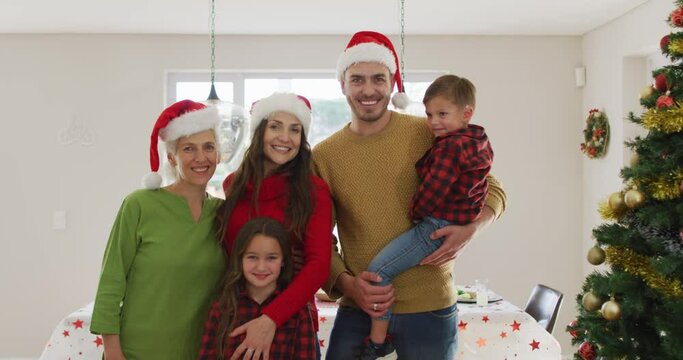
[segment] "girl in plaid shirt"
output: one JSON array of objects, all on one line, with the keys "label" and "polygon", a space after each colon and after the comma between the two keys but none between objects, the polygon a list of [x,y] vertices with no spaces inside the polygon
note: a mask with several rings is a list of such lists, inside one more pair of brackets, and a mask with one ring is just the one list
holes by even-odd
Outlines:
[{"label": "girl in plaid shirt", "polygon": [[[220,359],[236,359],[238,354],[242,353],[241,345],[246,335],[231,336],[232,330],[261,315],[263,307],[269,304],[290,282],[294,272],[288,233],[279,221],[266,217],[258,217],[247,222],[240,230],[235,240],[229,261],[229,265],[219,288],[219,299],[211,306],[199,355],[199,360]],[[316,335],[308,307],[303,307],[282,326],[277,328],[269,354],[263,354],[257,349],[246,349],[244,356],[239,355],[240,359],[267,359],[275,360],[316,359]]]},{"label": "girl in plaid shirt", "polygon": [[[484,205],[488,187],[486,177],[490,170],[494,155],[483,127],[469,124],[475,108],[475,87],[469,80],[453,75],[444,75],[433,82],[427,89],[423,100],[429,125],[435,137],[434,144],[415,165],[421,182],[412,200],[409,216],[416,225],[390,242],[370,263],[367,271],[376,273],[382,278],[378,285],[388,285],[398,274],[418,264],[442,245],[443,239],[433,240],[429,237],[434,231],[451,224],[465,225],[476,219]],[[391,312],[390,308],[385,315],[372,319],[371,332],[361,348],[360,359],[376,359],[391,354],[394,350],[387,333]]]}]

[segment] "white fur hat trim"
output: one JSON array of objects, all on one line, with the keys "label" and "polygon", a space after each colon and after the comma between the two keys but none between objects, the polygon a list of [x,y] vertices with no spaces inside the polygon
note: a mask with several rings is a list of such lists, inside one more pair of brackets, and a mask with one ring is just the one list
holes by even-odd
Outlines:
[{"label": "white fur hat trim", "polygon": [[310,134],[311,110],[303,100],[293,93],[275,93],[254,103],[251,110],[251,127],[253,132],[257,128],[261,121],[268,118],[271,114],[280,111],[288,113],[297,117],[301,123],[307,137]]},{"label": "white fur hat trim", "polygon": [[165,127],[161,130],[159,136],[164,141],[170,141],[178,139],[182,137],[198,133],[210,129],[214,130],[220,125],[220,117],[217,108],[214,106],[208,106],[203,109],[188,112],[175,118]]},{"label": "white fur hat trim", "polygon": [[390,74],[395,74],[396,70],[396,60],[391,50],[384,46],[376,43],[371,43],[369,42],[356,45],[347,49],[339,56],[337,64],[337,74],[338,80],[343,80],[346,69],[355,63],[364,62],[378,62],[388,67]]}]

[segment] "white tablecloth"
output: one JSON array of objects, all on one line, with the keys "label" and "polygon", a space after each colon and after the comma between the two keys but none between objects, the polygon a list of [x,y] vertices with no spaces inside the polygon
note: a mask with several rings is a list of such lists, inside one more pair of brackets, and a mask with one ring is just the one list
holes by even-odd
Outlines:
[{"label": "white tablecloth", "polygon": [[[556,339],[527,314],[509,302],[505,300],[480,307],[475,304],[458,304],[459,330],[457,360],[485,359],[556,360],[561,358],[561,349]],[[102,356],[102,338],[89,333],[90,321],[92,313],[93,302],[70,314],[60,322],[54,330],[40,358],[42,360],[100,360]],[[324,358],[337,309],[337,304],[330,302],[318,302],[320,331],[319,336],[322,353]]]},{"label": "white tablecloth", "polygon": [[94,303],[89,303],[88,305],[70,314],[66,317],[57,325],[48,341],[39,360],[101,360],[103,351],[102,340],[101,336],[92,335],[89,331],[93,307]]},{"label": "white tablecloth", "polygon": [[[455,360],[485,359],[551,360],[561,360],[561,349],[557,340],[543,328],[529,315],[511,303],[504,300],[480,307],[475,304],[458,304],[458,320],[459,324],[458,341],[458,351]],[[318,302],[320,330],[318,334],[320,340],[322,353],[325,353],[337,309],[337,304],[328,302]]]},{"label": "white tablecloth", "polygon": [[494,359],[557,360],[561,359],[561,349],[557,340],[541,326],[527,313],[507,301],[503,300],[480,307],[475,304],[458,304],[459,314],[458,351],[456,355],[456,360],[479,359]]}]

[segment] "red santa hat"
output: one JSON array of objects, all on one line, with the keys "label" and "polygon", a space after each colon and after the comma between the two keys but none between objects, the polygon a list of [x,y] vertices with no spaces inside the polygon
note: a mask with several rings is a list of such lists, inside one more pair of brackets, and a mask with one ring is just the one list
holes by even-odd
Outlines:
[{"label": "red santa hat", "polygon": [[285,112],[293,115],[297,117],[301,123],[305,133],[308,137],[311,120],[311,106],[309,100],[303,96],[292,93],[280,93],[276,92],[269,96],[254,102],[251,109],[251,121],[252,131],[254,131],[262,121],[266,119],[273,113],[279,111]]},{"label": "red santa hat", "polygon": [[162,181],[161,177],[158,173],[160,162],[158,150],[158,139],[168,142],[207,130],[213,130],[218,137],[218,127],[220,123],[220,117],[218,111],[215,107],[208,107],[204,104],[188,100],[181,100],[171,105],[162,111],[155,124],[151,134],[150,151],[150,161],[151,173],[148,173],[143,179],[143,186],[148,189],[155,189],[160,187]]},{"label": "red santa hat", "polygon": [[391,41],[384,35],[380,33],[371,31],[360,31],[353,35],[346,48],[339,57],[337,64],[337,76],[340,81],[344,79],[344,75],[347,68],[356,63],[363,62],[377,62],[385,65],[394,76],[398,92],[392,98],[392,102],[394,106],[401,109],[405,109],[409,104],[409,99],[404,90],[399,64],[398,57]]}]

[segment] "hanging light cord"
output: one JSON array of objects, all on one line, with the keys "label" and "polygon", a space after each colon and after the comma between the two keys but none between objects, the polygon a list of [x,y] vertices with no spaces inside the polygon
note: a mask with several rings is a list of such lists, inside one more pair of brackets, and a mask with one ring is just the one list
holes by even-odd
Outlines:
[{"label": "hanging light cord", "polygon": [[215,0],[211,0],[210,26],[210,36],[211,58],[211,75],[210,73],[211,80],[211,84],[210,93],[207,99],[211,101],[220,101],[219,97],[218,97],[216,92],[214,83],[215,79]]},{"label": "hanging light cord", "polygon": [[215,0],[211,0],[210,28],[210,36],[211,58],[211,84],[214,85],[215,75]]},{"label": "hanging light cord", "polygon": [[406,75],[404,68],[405,68],[405,40],[404,42],[405,34],[405,19],[404,21],[405,13],[405,0],[400,0],[400,26],[401,54],[400,71],[405,85]]}]

